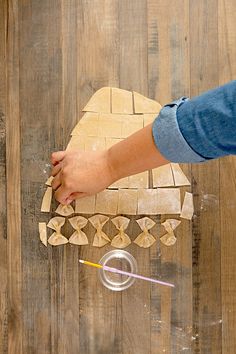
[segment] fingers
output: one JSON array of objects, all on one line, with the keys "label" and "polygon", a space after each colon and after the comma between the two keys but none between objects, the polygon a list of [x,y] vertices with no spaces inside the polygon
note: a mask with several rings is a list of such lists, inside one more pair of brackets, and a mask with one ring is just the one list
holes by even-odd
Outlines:
[{"label": "fingers", "polygon": [[66,151],[60,151],[52,153],[51,158],[51,162],[53,166],[54,164],[54,166],[58,164],[61,160],[63,160],[66,154]]},{"label": "fingers", "polygon": [[67,203],[70,204],[73,200],[81,198],[87,196],[87,194],[82,192],[75,192],[77,193],[72,193],[67,199]]},{"label": "fingers", "polygon": [[60,203],[65,205],[66,204],[70,204],[67,201],[67,200],[71,194],[72,191],[68,188],[64,187],[66,186],[60,185],[60,187],[56,190],[54,195],[56,200]]},{"label": "fingers", "polygon": [[58,174],[62,167],[61,163],[58,163],[58,164],[54,166],[51,172],[52,177],[53,176],[56,176]]},{"label": "fingers", "polygon": [[60,171],[54,178],[51,185],[53,189],[54,190],[58,189],[58,188],[61,184],[61,176]]}]

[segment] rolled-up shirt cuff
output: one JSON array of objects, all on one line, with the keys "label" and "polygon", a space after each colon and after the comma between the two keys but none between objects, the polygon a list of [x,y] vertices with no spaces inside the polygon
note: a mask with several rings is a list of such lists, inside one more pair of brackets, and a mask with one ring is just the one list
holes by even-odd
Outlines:
[{"label": "rolled-up shirt cuff", "polygon": [[168,160],[172,162],[187,163],[197,163],[206,161],[207,159],[202,156],[192,149],[183,136],[179,128],[176,112],[178,107],[183,104],[189,98],[183,97],[164,106],[155,120],[153,124],[152,131],[154,140],[156,145],[158,149],[164,157]]}]

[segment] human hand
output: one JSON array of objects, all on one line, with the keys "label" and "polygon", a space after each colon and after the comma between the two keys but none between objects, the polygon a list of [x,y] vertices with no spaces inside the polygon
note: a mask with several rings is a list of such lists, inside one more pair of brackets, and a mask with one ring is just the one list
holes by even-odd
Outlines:
[{"label": "human hand", "polygon": [[112,169],[109,165],[107,151],[97,152],[86,152],[86,153],[76,150],[70,151],[61,151],[53,153],[51,157],[51,164],[54,166],[51,173],[54,178],[52,183],[52,187],[55,191],[55,198],[62,204],[70,204],[74,199],[95,194],[103,190],[116,180],[113,176]]}]

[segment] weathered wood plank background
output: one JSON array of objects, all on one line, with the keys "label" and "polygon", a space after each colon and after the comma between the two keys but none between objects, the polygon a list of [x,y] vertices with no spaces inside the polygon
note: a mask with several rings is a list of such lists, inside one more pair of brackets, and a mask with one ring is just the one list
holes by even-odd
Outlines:
[{"label": "weathered wood plank background", "polygon": [[[81,109],[93,93],[102,86],[115,86],[140,92],[164,104],[183,95],[192,96],[236,78],[236,4],[234,0],[76,0],[0,0],[0,284],[0,354],[43,354],[120,354],[195,353],[234,354],[236,350],[236,247],[235,243],[236,223],[236,159],[231,157],[201,165],[182,166],[191,179],[196,211],[193,223],[183,221],[177,232],[178,240],[176,246],[168,249],[159,243],[149,250],[142,250],[133,245],[128,249],[137,259],[140,273],[176,281],[178,285],[172,295],[168,290],[136,282],[134,286],[122,293],[114,293],[102,287],[93,268],[78,268],[78,258],[99,259],[110,247],[99,250],[88,247],[70,246],[46,249],[38,240],[37,221],[47,221],[50,217],[39,212],[49,156],[52,151],[65,148],[71,130],[81,115]],[[138,231],[133,219],[128,230],[132,238]],[[89,224],[86,229],[90,242],[95,232]],[[107,225],[107,231],[113,236],[115,229]],[[154,231],[157,236],[161,233],[159,223]]]}]

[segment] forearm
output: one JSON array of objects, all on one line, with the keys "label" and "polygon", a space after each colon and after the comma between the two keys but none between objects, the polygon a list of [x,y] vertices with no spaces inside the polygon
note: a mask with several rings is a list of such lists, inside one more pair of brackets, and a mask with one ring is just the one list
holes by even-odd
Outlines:
[{"label": "forearm", "polygon": [[152,126],[151,124],[138,131],[124,140],[111,147],[107,152],[108,162],[115,180],[131,175],[163,165],[169,162],[166,158],[163,157],[157,148],[154,141],[152,133]]},{"label": "forearm", "polygon": [[182,98],[163,107],[153,125],[153,132],[155,143],[159,151],[168,159],[173,162],[197,163],[227,155],[236,154],[236,80],[225,85],[209,91],[199,96],[189,100]]}]

